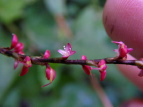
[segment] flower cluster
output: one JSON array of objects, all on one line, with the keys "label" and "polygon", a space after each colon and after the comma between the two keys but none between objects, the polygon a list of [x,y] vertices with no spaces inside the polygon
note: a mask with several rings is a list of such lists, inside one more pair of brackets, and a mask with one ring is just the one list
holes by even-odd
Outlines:
[{"label": "flower cluster", "polygon": [[[14,69],[16,69],[17,68],[19,63],[23,64],[23,67],[21,72],[20,75],[21,76],[26,75],[28,71],[30,66],[31,68],[33,61],[33,60],[30,56],[26,56],[23,51],[24,47],[24,44],[20,42],[15,34],[12,34],[12,42],[10,48],[8,48],[9,50],[13,52],[13,56],[15,56]],[[81,58],[81,62],[85,62],[83,63],[77,63],[81,65],[84,71],[87,75],[92,75],[92,70],[99,70],[100,76],[100,80],[103,81],[105,79],[106,75],[107,63],[109,62],[105,59],[102,59],[98,60],[95,64],[94,60],[88,60],[86,56],[84,55],[82,55]],[[117,54],[117,56],[112,58],[111,57],[112,61],[125,61],[127,58],[127,54],[133,50],[132,48],[128,48],[123,42],[111,41],[114,43],[118,44],[118,49],[112,50],[115,51]],[[67,63],[65,62],[70,60],[67,60],[70,56],[76,53],[76,51],[73,51],[70,43],[67,43],[67,44],[62,51],[62,49],[59,49],[58,52],[63,56],[60,58],[54,59],[58,60],[58,64],[61,60],[61,62]],[[44,65],[46,68],[46,70],[45,71],[47,80],[51,81],[50,82],[42,86],[43,87],[48,85],[52,83],[56,77],[56,71],[51,67],[50,66],[48,61],[41,64],[40,62],[40,65]],[[49,60],[50,55],[50,51],[48,50],[46,50],[44,54],[41,58],[44,59]],[[137,65],[141,70],[139,74],[137,75],[142,76],[143,76],[143,67]],[[22,54],[23,58],[19,57],[20,54],[21,56]],[[17,55],[14,54],[16,53]],[[93,66],[95,67],[90,67]]]},{"label": "flower cluster", "polygon": [[[20,76],[21,76],[25,75],[28,71],[29,67],[33,66],[32,65],[31,60],[29,56],[26,56],[24,60],[22,61],[20,59],[16,59],[14,64],[14,68],[15,70],[18,66],[20,62],[21,63],[23,64],[23,66]],[[18,39],[16,35],[14,34],[12,34],[13,38],[12,36],[12,41],[10,49],[11,50],[16,53],[19,54],[25,55],[24,54],[23,50],[24,48],[24,44],[18,41]]]},{"label": "flower cluster", "polygon": [[[65,47],[64,45],[64,50],[59,49],[58,51],[61,55],[62,53],[62,59],[65,60],[70,56],[76,53],[76,51],[73,51],[72,48],[71,44],[69,42]],[[56,77],[56,71],[50,67],[50,66],[47,62],[46,67],[46,78],[51,81],[47,84],[42,86],[43,87],[47,86],[47,85],[51,84]],[[43,57],[45,58],[43,59],[46,59],[50,57],[50,51],[49,50],[45,50],[47,51],[45,52]]]}]

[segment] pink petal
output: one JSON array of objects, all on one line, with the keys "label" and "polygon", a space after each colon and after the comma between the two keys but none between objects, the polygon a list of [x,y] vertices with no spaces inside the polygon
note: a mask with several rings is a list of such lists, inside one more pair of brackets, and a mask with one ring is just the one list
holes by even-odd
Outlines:
[{"label": "pink petal", "polygon": [[91,74],[91,70],[92,70],[90,66],[84,65],[82,65],[82,67],[84,71],[87,75],[90,75]]},{"label": "pink petal", "polygon": [[15,47],[16,46],[18,42],[18,38],[17,38],[16,34],[12,34],[13,37],[12,38],[11,49]]},{"label": "pink petal", "polygon": [[23,76],[28,73],[28,67],[25,66],[24,65],[20,74],[20,76]]},{"label": "pink petal", "polygon": [[68,53],[67,52],[63,50],[59,49],[58,52],[64,56]]},{"label": "pink petal", "polygon": [[46,50],[43,57],[45,58],[49,58],[50,56],[50,51],[48,50]]},{"label": "pink petal", "polygon": [[22,51],[23,51],[24,48],[24,44],[20,42],[15,46],[14,51],[18,53]]},{"label": "pink petal", "polygon": [[76,53],[76,51],[72,51],[71,50],[70,55],[72,55]]},{"label": "pink petal", "polygon": [[14,65],[14,69],[16,69],[18,67],[19,61],[15,60]]},{"label": "pink petal", "polygon": [[29,56],[26,56],[23,63],[26,67],[31,67],[32,66],[31,59]]},{"label": "pink petal", "polygon": [[43,87],[50,85],[52,82],[56,77],[56,73],[54,69],[53,69],[49,66],[47,66],[46,71],[46,76],[49,81],[50,79],[50,82],[49,83],[42,86]]},{"label": "pink petal", "polygon": [[[90,75],[91,73],[92,68],[90,66],[86,65],[82,65],[82,67],[84,71],[87,75]],[[84,60],[86,60],[87,59],[85,55],[82,55],[81,59]]]},{"label": "pink petal", "polygon": [[47,67],[46,70],[46,76],[48,80],[50,80],[51,83],[56,77],[56,73],[55,70],[50,67]]},{"label": "pink petal", "polygon": [[117,48],[118,52],[118,57],[121,59],[126,59],[127,58],[127,54],[133,50],[132,48],[127,48],[127,47],[124,43],[120,41],[121,42],[113,41],[111,42],[119,44],[118,45],[118,50]]},{"label": "pink petal", "polygon": [[100,73],[100,80],[103,81],[105,79],[106,75],[106,70],[101,72]]},{"label": "pink petal", "polygon": [[71,51],[72,49],[72,47],[70,43],[67,43],[66,48],[65,46],[65,51]]},{"label": "pink petal", "polygon": [[104,61],[103,59],[99,61],[98,66],[100,67],[106,64],[105,59]]},{"label": "pink petal", "polygon": [[[106,70],[107,68],[105,60],[101,59],[103,60],[100,60],[99,64],[98,62],[98,67],[100,74],[100,80],[103,81],[105,79],[106,75]],[[97,68],[96,67],[96,69],[97,69]]]}]

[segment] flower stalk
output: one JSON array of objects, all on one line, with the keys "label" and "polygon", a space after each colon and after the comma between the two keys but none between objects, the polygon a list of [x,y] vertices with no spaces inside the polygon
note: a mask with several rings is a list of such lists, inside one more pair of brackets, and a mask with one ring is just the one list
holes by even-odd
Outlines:
[{"label": "flower stalk", "polygon": [[49,63],[55,63],[68,64],[81,65],[84,71],[87,75],[92,75],[92,70],[98,70],[100,74],[100,80],[102,81],[105,79],[106,75],[107,64],[121,64],[132,65],[136,66],[141,70],[138,75],[140,77],[142,77],[143,75],[143,59],[137,60],[127,60],[127,54],[133,50],[132,48],[128,48],[121,40],[120,42],[114,41],[111,42],[118,44],[118,49],[112,50],[114,51],[118,54],[115,57],[99,59],[90,60],[84,55],[82,55],[81,59],[71,60],[68,59],[70,56],[75,54],[77,52],[73,50],[72,49],[72,45],[69,43],[68,42],[66,46],[65,44],[63,51],[62,49],[59,49],[58,51],[62,56],[63,57],[55,58],[50,58],[50,54],[51,54],[49,50],[46,50],[43,56],[29,56],[24,53],[24,44],[20,42],[19,43],[18,37],[14,34],[12,34],[12,42],[10,47],[0,47],[0,53],[9,57],[13,57],[15,60],[14,65],[14,69],[16,69],[19,63],[23,64],[23,66],[20,76],[23,76],[28,73],[29,67],[32,67],[33,64],[40,65],[42,65],[46,67],[45,74],[46,72],[46,77],[50,82],[43,86],[43,87],[48,85],[52,83],[56,77],[56,71],[52,68],[50,67]]},{"label": "flower stalk", "polygon": [[[87,65],[94,66],[99,63],[100,60],[102,60],[102,59],[86,60],[79,59],[73,60],[63,60],[61,57],[57,58],[45,58],[47,59],[40,57],[42,56],[35,56],[37,57],[31,56],[29,56],[31,59],[32,64],[41,65],[45,65],[45,63],[55,63],[68,64],[83,65]],[[136,66],[143,67],[143,61],[141,60],[113,60],[113,58],[104,58],[104,59],[107,65],[108,64],[121,64],[132,65]],[[8,49],[10,48],[0,48],[0,53],[6,56],[16,58],[14,59],[24,60],[24,58],[28,55],[22,55],[14,52],[10,50]]]}]

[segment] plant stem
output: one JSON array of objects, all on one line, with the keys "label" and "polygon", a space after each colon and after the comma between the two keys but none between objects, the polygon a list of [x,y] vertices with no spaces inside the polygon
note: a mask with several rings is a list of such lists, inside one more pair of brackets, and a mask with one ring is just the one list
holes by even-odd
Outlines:
[{"label": "plant stem", "polygon": [[[61,58],[51,58],[45,59],[41,57],[43,56],[32,56],[30,57],[31,59],[32,64],[43,65],[47,64],[48,63],[54,63],[69,64],[84,65],[97,66],[97,65],[101,59],[87,60],[75,59],[77,60],[66,60],[60,57]],[[104,58],[104,59],[107,65],[108,64],[121,64],[132,65],[137,66],[141,68],[143,68],[143,61],[139,60],[124,60],[113,58]],[[0,53],[7,56],[15,58],[16,60],[23,61],[26,56],[27,55],[24,55],[18,54],[12,51],[8,48],[0,48]]]}]

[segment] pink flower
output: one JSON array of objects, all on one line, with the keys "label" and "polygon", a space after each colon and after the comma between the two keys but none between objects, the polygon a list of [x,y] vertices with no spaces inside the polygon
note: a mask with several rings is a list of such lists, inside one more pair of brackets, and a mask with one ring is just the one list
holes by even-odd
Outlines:
[{"label": "pink flower", "polygon": [[97,67],[99,68],[93,68],[99,70],[100,74],[100,80],[103,81],[105,79],[106,75],[106,70],[107,68],[105,60],[101,59],[103,60],[100,60]]},{"label": "pink flower", "polygon": [[16,35],[14,34],[12,34],[13,38],[12,36],[12,41],[10,49],[11,48],[12,49],[17,45],[18,41],[18,39]]},{"label": "pink flower", "polygon": [[23,62],[20,63],[23,63],[23,66],[20,76],[24,76],[26,73],[27,75],[27,73],[29,69],[29,67],[33,66],[32,65],[31,60],[29,56],[26,56]]},{"label": "pink flower", "polygon": [[117,43],[118,45],[118,49],[113,50],[118,53],[118,58],[120,59],[124,59],[125,58],[126,59],[127,58],[127,54],[133,50],[132,48],[127,48],[127,46],[122,42],[112,41],[113,43]]},{"label": "pink flower", "polygon": [[48,85],[51,84],[56,77],[56,73],[54,69],[53,69],[49,66],[47,66],[46,69],[46,76],[49,81],[50,79],[50,81],[48,84],[41,86],[44,87]]},{"label": "pink flower", "polygon": [[64,50],[59,49],[58,51],[61,55],[62,53],[63,58],[67,59],[68,57],[76,53],[76,51],[73,51],[72,48],[71,44],[69,42],[65,47],[64,45]]},{"label": "pink flower", "polygon": [[[51,81],[47,84],[42,86],[43,87],[44,87],[51,84],[56,77],[56,73],[55,70],[50,67],[48,63],[46,65],[46,78]],[[46,50],[43,57],[45,58],[43,59],[46,59],[50,57],[50,51],[48,50]]]},{"label": "pink flower", "polygon": [[[90,75],[91,73],[92,67],[87,65],[82,65],[82,67],[84,71],[87,75]],[[83,60],[87,60],[86,56],[84,55],[82,55],[81,59]]]}]

